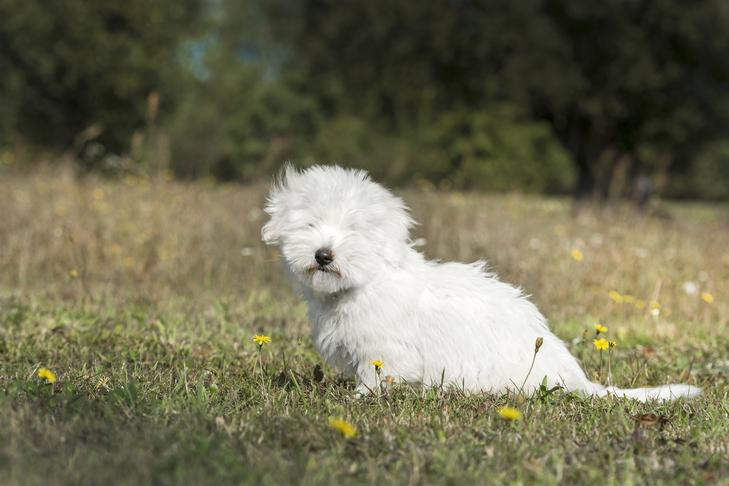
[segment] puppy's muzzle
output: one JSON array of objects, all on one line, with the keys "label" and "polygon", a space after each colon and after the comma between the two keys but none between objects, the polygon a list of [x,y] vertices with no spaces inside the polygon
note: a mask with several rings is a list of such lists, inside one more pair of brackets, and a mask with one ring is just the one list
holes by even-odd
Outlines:
[{"label": "puppy's muzzle", "polygon": [[316,251],[314,256],[317,265],[313,265],[307,268],[307,271],[310,275],[316,272],[333,273],[339,277],[343,276],[335,264],[333,264],[335,258],[332,250],[328,248],[321,248]]},{"label": "puppy's muzzle", "polygon": [[334,261],[334,255],[331,249],[327,248],[319,248],[315,253],[315,259],[320,267],[325,267]]}]

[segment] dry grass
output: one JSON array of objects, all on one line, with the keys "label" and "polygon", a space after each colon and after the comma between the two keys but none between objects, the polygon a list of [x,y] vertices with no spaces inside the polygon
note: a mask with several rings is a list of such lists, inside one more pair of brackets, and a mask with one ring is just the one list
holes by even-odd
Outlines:
[{"label": "dry grass", "polygon": [[[203,307],[223,299],[246,299],[257,294],[273,294],[293,303],[274,251],[260,243],[260,228],[265,216],[260,209],[266,188],[173,183],[130,177],[120,182],[74,178],[70,170],[25,177],[4,176],[0,183],[0,207],[4,208],[0,228],[0,284],[5,294],[104,303],[147,302],[164,306],[170,300],[186,299],[190,305]],[[698,338],[724,336],[729,318],[729,208],[704,205],[672,205],[658,217],[639,214],[625,207],[571,214],[569,201],[511,196],[409,192],[404,194],[419,222],[414,237],[426,240],[422,249],[431,258],[466,261],[485,259],[502,278],[522,286],[554,322],[600,320],[631,332],[679,342],[692,336],[685,332],[688,325]],[[607,296],[611,289],[634,297],[638,305],[616,304]],[[650,301],[660,303],[660,317],[652,319]],[[696,283],[697,294],[687,294],[684,283]],[[700,297],[706,291],[716,299],[708,306]],[[583,254],[583,261],[575,261],[570,254],[575,248]]]},{"label": "dry grass", "polygon": [[[11,482],[42,482],[44,470],[32,466],[46,454],[59,482],[92,482],[98,476],[123,482],[276,481],[335,482],[347,478],[358,481],[545,481],[574,480],[645,481],[654,478],[706,481],[727,475],[729,310],[729,209],[720,205],[666,204],[657,215],[639,214],[624,206],[572,214],[568,200],[416,191],[402,193],[420,224],[415,233],[429,258],[464,260],[486,259],[503,279],[521,285],[536,301],[559,335],[568,341],[591,373],[596,373],[595,353],[580,336],[596,322],[602,322],[619,344],[615,376],[620,386],[681,380],[707,387],[707,395],[695,402],[653,407],[612,400],[598,402],[559,394],[524,404],[525,422],[505,425],[493,410],[509,397],[470,397],[434,392],[424,397],[403,390],[380,402],[350,402],[348,386],[327,369],[324,389],[307,379],[318,360],[308,341],[304,306],[289,292],[275,252],[260,243],[264,186],[246,187],[129,178],[119,181],[75,178],[69,170],[45,171],[29,175],[3,174],[0,178],[0,398],[8,431],[0,447],[0,468],[9,470]],[[347,442],[331,436],[324,419],[331,414],[347,416],[361,427],[359,439]],[[663,414],[672,425],[661,432],[633,430],[631,415],[651,411]],[[261,371],[251,370],[257,355],[249,337],[259,331],[275,337]],[[57,370],[61,379],[53,396],[32,375],[40,364]],[[119,478],[115,471],[137,465],[140,473]],[[602,454],[606,470],[589,457]],[[608,297],[610,290],[621,294],[622,303]]]}]

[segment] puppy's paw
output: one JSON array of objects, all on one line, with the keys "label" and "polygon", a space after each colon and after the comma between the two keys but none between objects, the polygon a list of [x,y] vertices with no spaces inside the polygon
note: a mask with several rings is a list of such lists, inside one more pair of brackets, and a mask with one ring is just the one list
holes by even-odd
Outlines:
[{"label": "puppy's paw", "polygon": [[367,397],[375,395],[376,391],[369,387],[365,384],[361,382],[355,389],[354,397],[357,399],[361,399]]}]

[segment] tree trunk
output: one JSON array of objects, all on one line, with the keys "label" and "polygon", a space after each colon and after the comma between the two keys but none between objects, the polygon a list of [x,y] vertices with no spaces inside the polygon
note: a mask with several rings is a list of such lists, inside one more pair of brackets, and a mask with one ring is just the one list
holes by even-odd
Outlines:
[{"label": "tree trunk", "polygon": [[613,194],[613,185],[615,181],[615,176],[616,170],[621,159],[623,157],[621,153],[607,148],[600,156],[598,174],[596,181],[596,196],[601,204],[607,203]]},{"label": "tree trunk", "polygon": [[[575,198],[578,202],[584,202],[592,198],[594,194],[596,185],[595,181],[589,162],[586,160],[579,160],[585,158],[580,156],[580,159],[576,159],[577,167],[577,181],[574,194]],[[579,153],[575,155],[579,157]]]}]

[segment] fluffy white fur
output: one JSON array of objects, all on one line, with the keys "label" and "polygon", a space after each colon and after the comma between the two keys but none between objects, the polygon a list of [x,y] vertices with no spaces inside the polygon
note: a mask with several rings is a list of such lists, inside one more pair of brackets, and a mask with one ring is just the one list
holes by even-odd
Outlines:
[{"label": "fluffy white fur", "polygon": [[[521,291],[487,272],[483,261],[469,264],[426,261],[409,243],[409,230],[413,222],[403,201],[369,178],[366,172],[331,166],[315,166],[300,172],[288,166],[269,194],[265,210],[271,217],[261,230],[265,243],[279,246],[290,272],[306,300],[315,346],[328,363],[357,377],[359,393],[378,389],[378,379],[370,360],[383,360],[384,374],[409,383],[423,385],[450,385],[473,392],[501,392],[518,389],[527,375],[538,336],[545,339],[523,390],[531,394],[546,377],[549,386],[559,385],[572,391],[601,396],[610,394],[643,400],[696,396],[701,390],[689,385],[668,385],[652,388],[620,389],[591,382],[563,342],[550,331],[543,316]],[[330,248],[335,259],[324,266],[315,259],[316,250]]]}]

